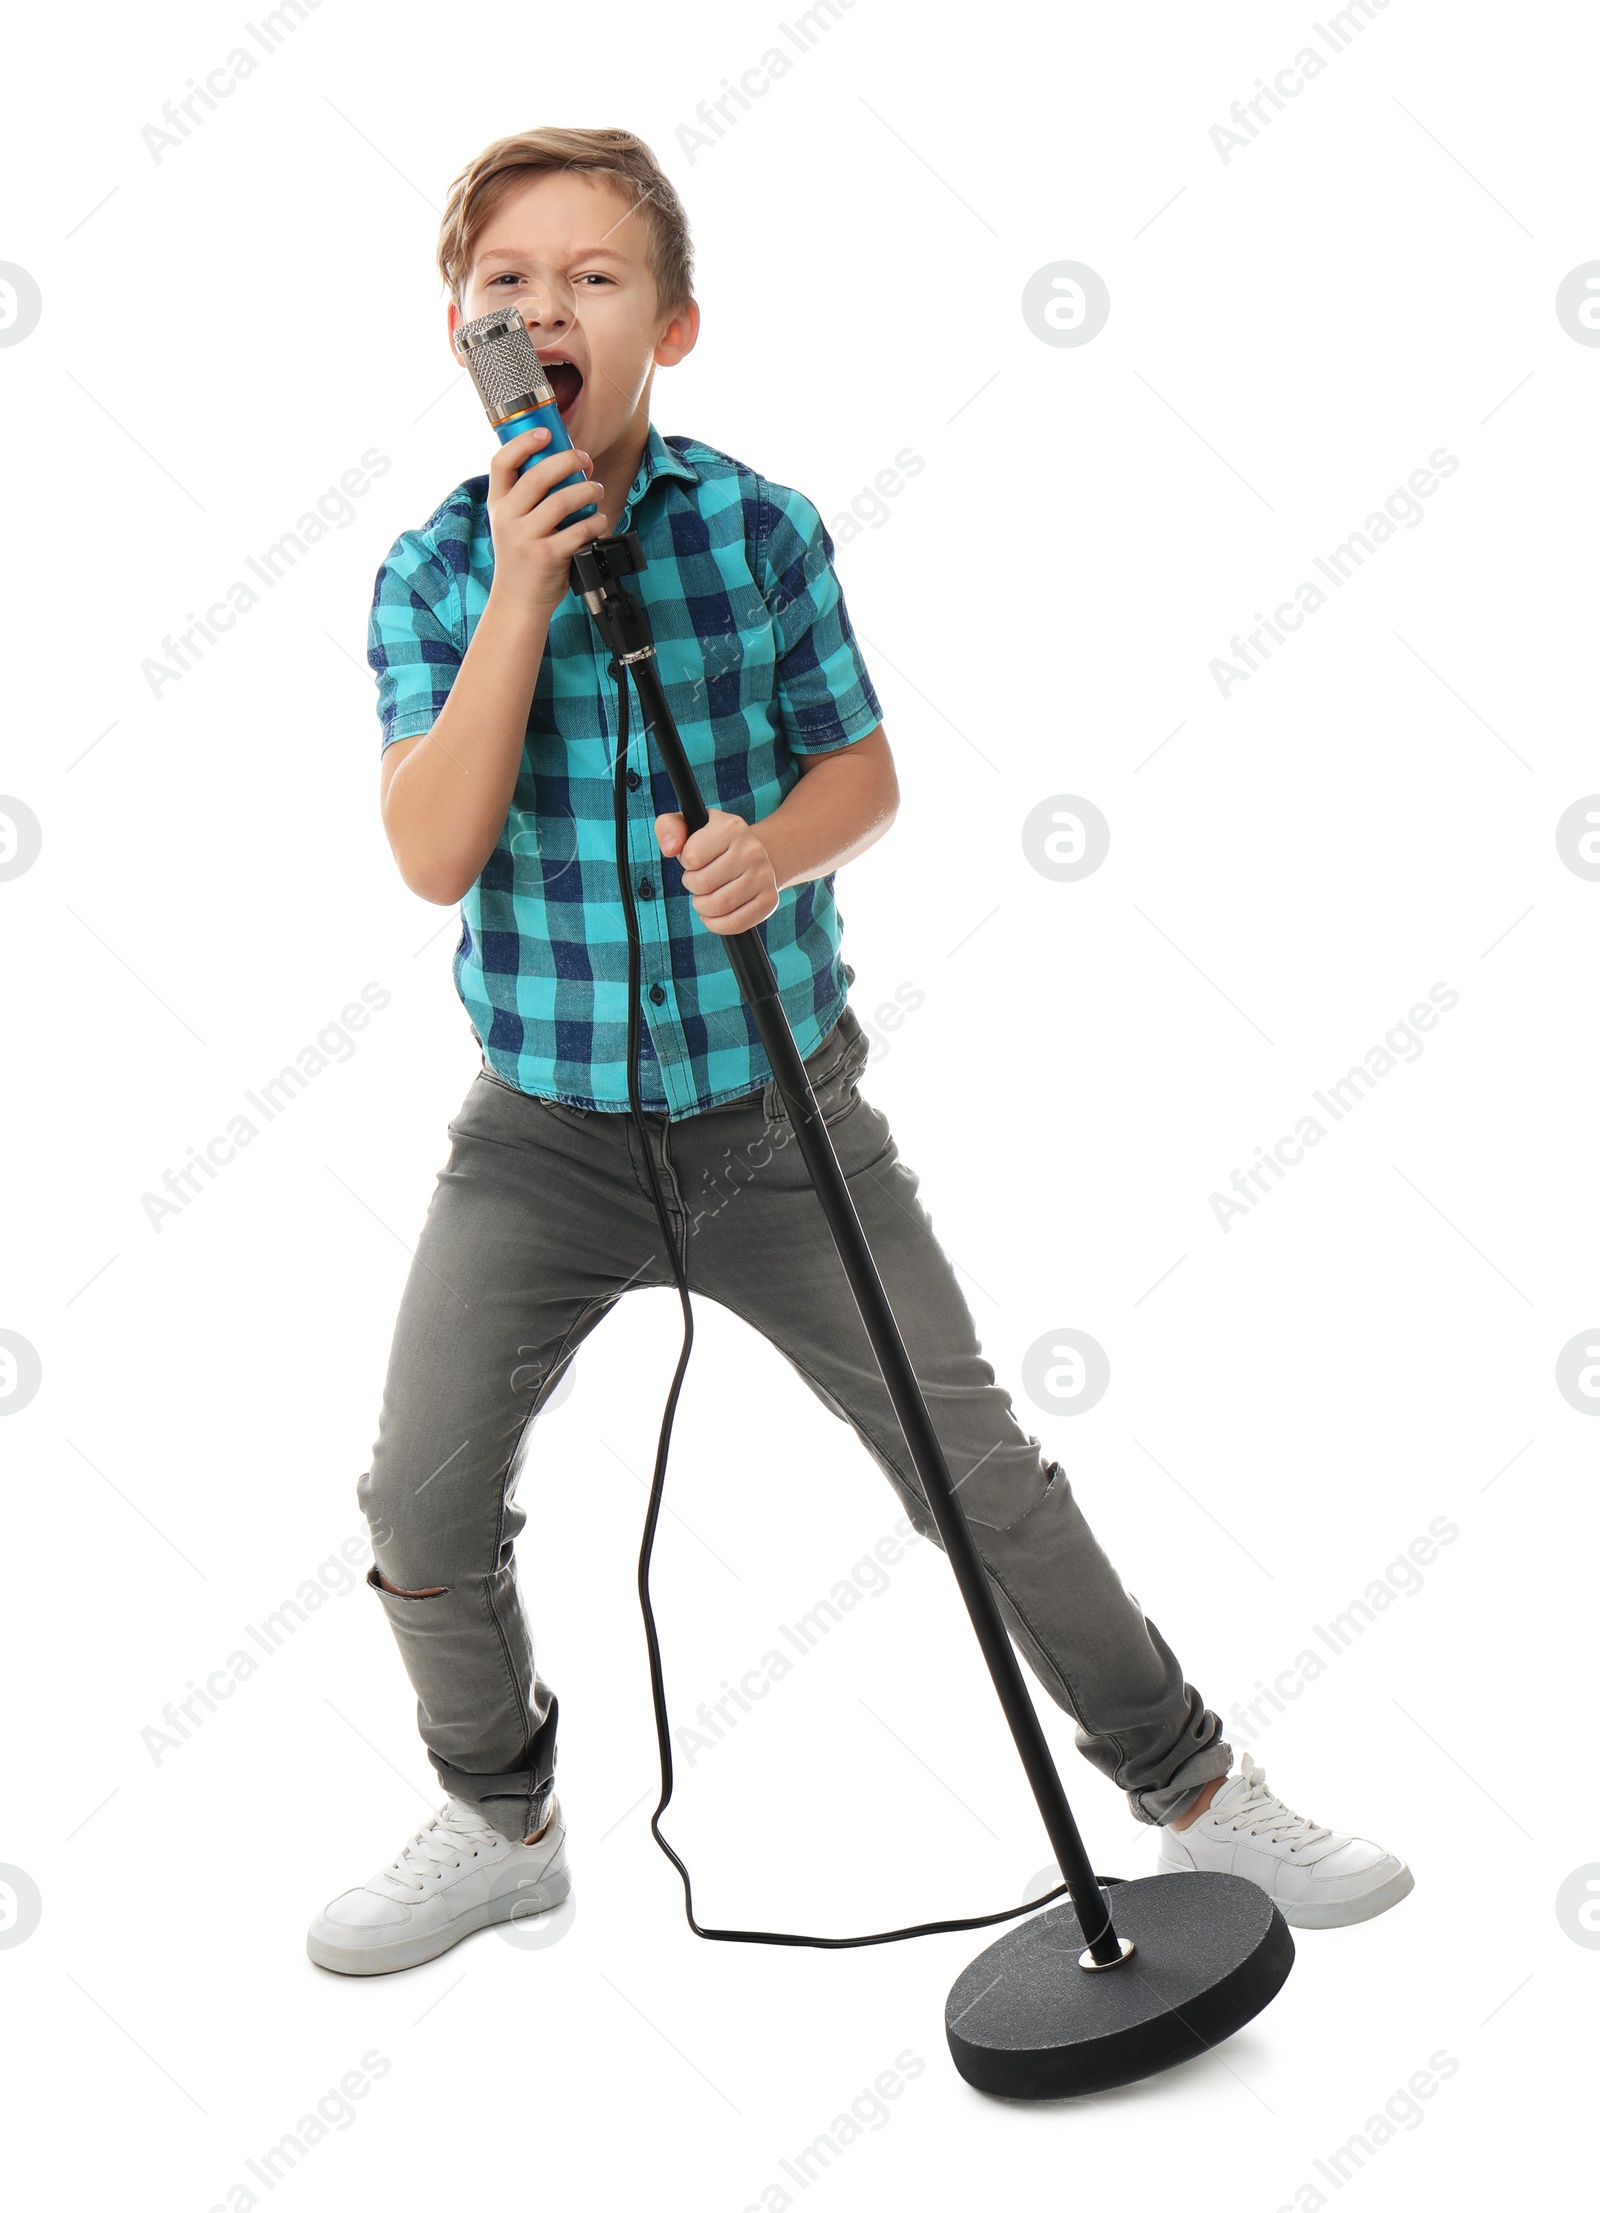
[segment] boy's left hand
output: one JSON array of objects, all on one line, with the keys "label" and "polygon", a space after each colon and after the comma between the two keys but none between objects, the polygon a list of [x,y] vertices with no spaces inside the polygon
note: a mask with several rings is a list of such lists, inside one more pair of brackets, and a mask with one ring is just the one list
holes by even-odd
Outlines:
[{"label": "boy's left hand", "polygon": [[736,815],[711,807],[706,824],[689,837],[682,812],[662,813],[655,818],[655,829],[662,856],[681,860],[685,886],[702,921],[716,934],[736,934],[750,928],[774,912],[779,903],[779,886],[767,847],[754,827]]}]

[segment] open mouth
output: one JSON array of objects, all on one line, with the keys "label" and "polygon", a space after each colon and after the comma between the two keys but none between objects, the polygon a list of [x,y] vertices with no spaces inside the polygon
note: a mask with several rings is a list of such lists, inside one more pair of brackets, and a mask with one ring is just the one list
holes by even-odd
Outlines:
[{"label": "open mouth", "polygon": [[559,412],[564,420],[576,404],[583,385],[583,376],[574,363],[563,361],[545,362],[545,372],[551,386]]}]

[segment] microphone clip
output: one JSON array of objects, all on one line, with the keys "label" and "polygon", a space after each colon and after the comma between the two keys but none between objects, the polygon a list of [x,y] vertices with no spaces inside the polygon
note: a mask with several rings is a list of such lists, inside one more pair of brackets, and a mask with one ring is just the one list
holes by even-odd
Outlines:
[{"label": "microphone clip", "polygon": [[622,578],[645,570],[646,562],[636,531],[630,531],[593,541],[573,555],[571,567],[572,585],[600,625],[618,663],[630,664],[653,658],[655,649],[648,615],[633,594],[624,588]]}]

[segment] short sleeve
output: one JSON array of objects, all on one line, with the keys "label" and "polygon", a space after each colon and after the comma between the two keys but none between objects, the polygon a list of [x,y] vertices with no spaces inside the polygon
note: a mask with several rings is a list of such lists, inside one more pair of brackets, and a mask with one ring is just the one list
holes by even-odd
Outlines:
[{"label": "short sleeve", "polygon": [[756,573],[773,622],[776,641],[776,701],[785,738],[793,753],[812,754],[838,750],[870,732],[882,719],[881,708],[859,650],[833,564],[834,545],[815,505],[803,493],[761,480],[763,529]]},{"label": "short sleeve", "polygon": [[466,651],[456,618],[459,604],[452,577],[419,533],[404,532],[378,570],[369,618],[367,658],[377,680],[382,750],[398,740],[427,733],[445,703]]}]

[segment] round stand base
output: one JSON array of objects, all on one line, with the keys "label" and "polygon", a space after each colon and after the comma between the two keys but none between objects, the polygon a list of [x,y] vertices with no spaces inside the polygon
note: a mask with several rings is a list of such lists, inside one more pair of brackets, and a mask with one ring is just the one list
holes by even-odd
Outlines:
[{"label": "round stand base", "polygon": [[976,1957],[951,1988],[945,2015],[946,2036],[958,2072],[976,2088],[994,2095],[1035,2099],[1079,2095],[1131,2083],[1205,2053],[1259,2013],[1283,1985],[1296,1955],[1288,1926],[1266,1893],[1243,1877],[1198,1871],[1118,1883],[1108,1889],[1117,1934],[1135,1947],[1122,1964],[1094,1974],[1079,1968],[1084,1939],[1075,1910],[1066,1902],[1019,1924]]}]

